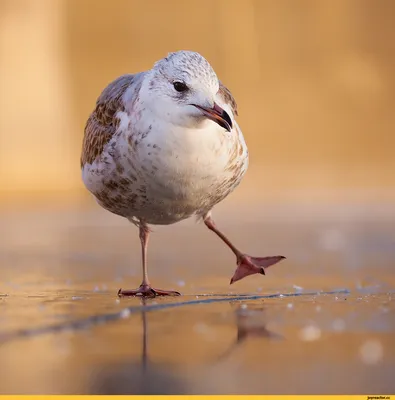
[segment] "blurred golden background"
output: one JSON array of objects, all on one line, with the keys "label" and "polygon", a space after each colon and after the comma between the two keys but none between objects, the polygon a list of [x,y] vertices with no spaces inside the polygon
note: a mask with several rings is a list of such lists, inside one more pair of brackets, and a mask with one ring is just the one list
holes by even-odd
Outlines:
[{"label": "blurred golden background", "polygon": [[[136,390],[137,381],[176,393],[261,393],[394,393],[395,337],[394,276],[395,238],[395,0],[0,0],[0,328],[0,393],[103,393]],[[103,87],[120,75],[150,69],[155,61],[179,49],[198,51],[206,57],[238,102],[239,122],[250,149],[250,168],[241,186],[214,211],[219,225],[239,247],[255,256],[283,254],[288,259],[270,270],[267,277],[255,276],[229,287],[236,263],[230,251],[202,225],[198,228],[184,224],[157,229],[149,249],[150,275],[154,286],[183,291],[181,302],[214,293],[219,296],[248,293],[292,294],[241,304],[239,309],[227,302],[150,311],[146,323],[143,311],[130,314],[125,307],[141,303],[115,299],[118,288],[131,289],[141,282],[140,240],[128,222],[99,208],[82,184],[79,160],[85,123]],[[267,337],[256,337],[241,346],[232,345],[240,335],[240,319],[255,332],[274,331],[287,340],[272,343]],[[350,295],[317,295],[321,290],[350,289]],[[145,376],[146,358],[155,366]],[[229,352],[222,364],[213,358]],[[81,320],[87,322],[87,329],[79,330]]]},{"label": "blurred golden background", "polygon": [[178,0],[155,1],[125,0],[0,0],[0,168],[1,182],[0,193],[2,202],[66,202],[91,200],[80,179],[79,160],[84,124],[98,96],[107,83],[122,74],[146,70],[169,52],[184,49],[198,51],[208,59],[221,79],[232,91],[239,105],[239,120],[250,149],[251,159],[250,170],[241,189],[235,192],[234,198],[283,201],[390,201],[395,199],[395,31],[393,21],[395,2],[389,0],[285,1],[263,0],[202,0],[198,2]]}]

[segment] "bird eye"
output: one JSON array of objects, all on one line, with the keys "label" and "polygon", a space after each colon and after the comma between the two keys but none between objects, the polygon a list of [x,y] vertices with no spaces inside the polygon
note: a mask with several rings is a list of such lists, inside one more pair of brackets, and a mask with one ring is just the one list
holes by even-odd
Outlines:
[{"label": "bird eye", "polygon": [[176,81],[172,83],[174,84],[173,85],[176,91],[180,92],[184,92],[184,91],[188,90],[188,89],[187,85],[184,82]]}]

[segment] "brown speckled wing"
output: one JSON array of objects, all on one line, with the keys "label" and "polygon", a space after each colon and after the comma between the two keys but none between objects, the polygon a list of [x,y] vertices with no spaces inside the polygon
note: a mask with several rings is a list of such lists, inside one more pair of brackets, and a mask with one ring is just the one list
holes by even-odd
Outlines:
[{"label": "brown speckled wing", "polygon": [[238,114],[237,108],[237,104],[232,94],[228,88],[224,86],[220,81],[219,84],[219,89],[218,93],[223,99],[226,104],[230,105],[234,115],[237,116]]},{"label": "brown speckled wing", "polygon": [[87,163],[91,164],[102,152],[104,147],[109,141],[116,131],[119,121],[116,117],[117,112],[125,110],[122,97],[128,87],[132,85],[137,75],[123,75],[112,82],[105,88],[97,100],[95,109],[91,114],[86,124],[84,134],[81,158],[81,168]]}]

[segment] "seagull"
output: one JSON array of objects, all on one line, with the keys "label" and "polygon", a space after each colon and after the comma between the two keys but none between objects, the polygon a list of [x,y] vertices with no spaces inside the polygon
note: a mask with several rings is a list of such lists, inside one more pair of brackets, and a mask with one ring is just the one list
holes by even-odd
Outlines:
[{"label": "seagull", "polygon": [[282,256],[252,257],[239,250],[216,225],[211,214],[213,207],[224,199],[239,185],[248,168],[248,150],[242,133],[235,119],[237,115],[237,104],[231,93],[221,82],[207,60],[196,51],[177,51],[155,63],[152,69],[139,73],[120,76],[108,85],[100,95],[85,127],[81,158],[82,181],[101,207],[128,220],[138,228],[141,243],[143,279],[140,287],[134,290],[119,290],[118,296],[140,296],[147,297],[181,295],[176,291],[153,288],[148,277],[147,250],[151,230],[149,225],[170,225],[193,216],[197,217],[227,245],[236,257],[237,267],[229,284],[253,274],[266,274],[264,269],[286,258]]}]

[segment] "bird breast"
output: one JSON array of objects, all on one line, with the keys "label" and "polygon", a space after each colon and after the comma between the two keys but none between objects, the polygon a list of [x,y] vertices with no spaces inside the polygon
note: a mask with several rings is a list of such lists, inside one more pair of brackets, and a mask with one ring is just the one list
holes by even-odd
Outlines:
[{"label": "bird breast", "polygon": [[130,155],[142,169],[142,174],[152,194],[173,197],[180,199],[194,199],[214,195],[216,191],[221,191],[222,183],[232,180],[237,166],[242,166],[244,162],[243,154],[245,150],[239,140],[236,132],[229,133],[212,121],[208,121],[205,129],[187,129],[164,123],[158,124],[152,123],[140,130],[143,134],[135,135],[131,132],[126,133],[128,145]]},{"label": "bird breast", "polygon": [[[229,194],[239,183],[246,170],[248,162],[248,153],[237,124],[231,133],[227,132],[212,121],[208,121],[206,129],[187,129],[145,118],[141,118],[137,123],[131,123],[131,116],[126,114],[120,116],[120,127],[103,152],[102,163],[98,169],[102,171],[99,182],[94,183],[96,193],[98,187],[109,196],[108,188],[112,186],[110,202],[101,200],[97,194],[93,192],[101,205],[111,211],[124,216],[142,218],[153,224],[172,223],[188,217],[197,212],[207,211]],[[106,158],[106,167],[102,164]]]}]

